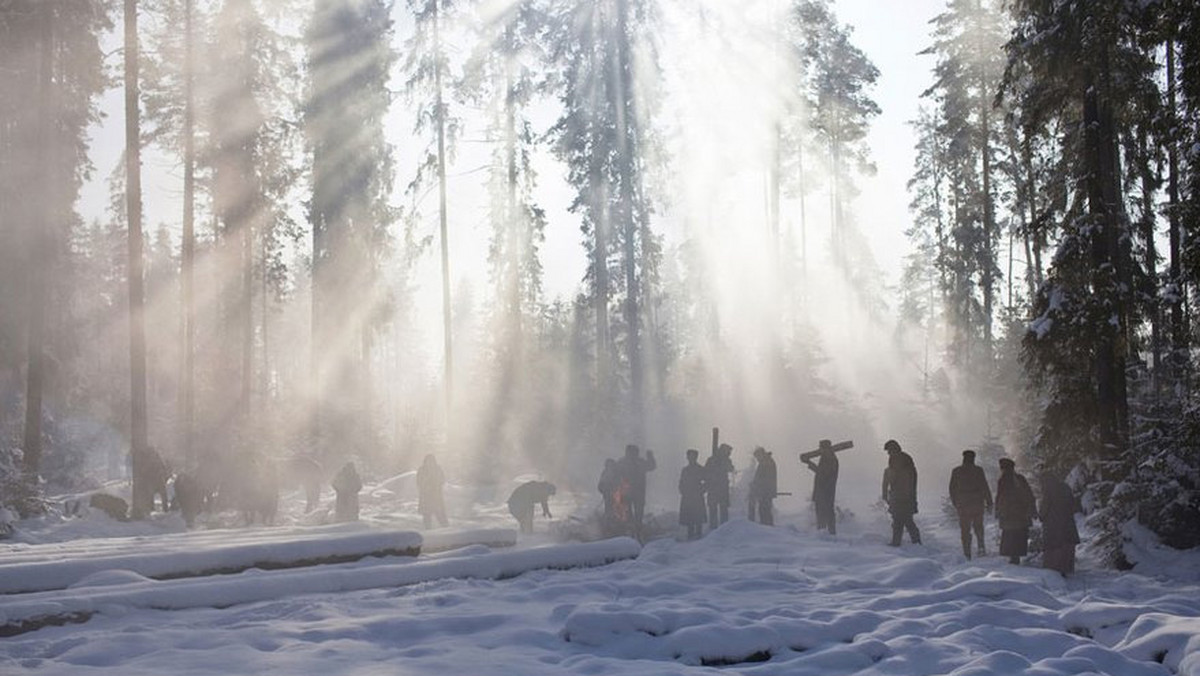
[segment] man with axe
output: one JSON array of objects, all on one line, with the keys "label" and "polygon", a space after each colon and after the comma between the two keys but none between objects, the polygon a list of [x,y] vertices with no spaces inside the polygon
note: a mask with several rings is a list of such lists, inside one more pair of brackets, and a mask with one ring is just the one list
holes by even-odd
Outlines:
[{"label": "man with axe", "polygon": [[[819,441],[819,449],[800,454],[800,460],[808,466],[815,474],[812,498],[815,506],[818,530],[827,529],[830,534],[836,534],[836,521],[835,498],[839,467],[839,462],[836,456],[836,452],[854,447],[852,441],[846,441],[833,444],[828,438]],[[819,463],[814,463],[814,459],[819,459]]]}]

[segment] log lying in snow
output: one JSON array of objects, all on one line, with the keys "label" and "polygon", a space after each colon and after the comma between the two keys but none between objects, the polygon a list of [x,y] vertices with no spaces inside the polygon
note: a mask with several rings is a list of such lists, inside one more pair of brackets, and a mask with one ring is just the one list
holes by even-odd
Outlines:
[{"label": "log lying in snow", "polygon": [[423,541],[421,548],[422,554],[442,552],[474,545],[482,545],[492,548],[498,548],[511,547],[517,544],[517,531],[513,529],[493,528],[489,529],[453,530],[440,530],[422,533]]},{"label": "log lying in snow", "polygon": [[[115,570],[130,571],[144,577],[161,580],[243,572],[252,568],[271,570],[356,561],[370,556],[417,556],[421,553],[422,538],[419,533],[407,531],[370,531],[344,534],[325,533],[260,542],[242,542],[225,546],[209,545],[192,550],[152,551],[85,558],[70,558],[53,561],[31,561],[0,565],[0,592],[8,594],[64,589],[100,572]],[[152,541],[142,546],[153,547]]]},{"label": "log lying in snow", "polygon": [[641,547],[634,539],[622,537],[590,543],[558,545],[453,558],[434,558],[403,563],[380,563],[281,571],[252,571],[238,576],[180,579],[165,581],[148,580],[103,587],[82,587],[10,597],[0,606],[0,636],[12,636],[45,627],[86,621],[105,608],[175,610],[193,608],[220,608],[305,594],[322,594],[402,586],[446,578],[508,579],[532,570],[595,567],[638,556]]}]

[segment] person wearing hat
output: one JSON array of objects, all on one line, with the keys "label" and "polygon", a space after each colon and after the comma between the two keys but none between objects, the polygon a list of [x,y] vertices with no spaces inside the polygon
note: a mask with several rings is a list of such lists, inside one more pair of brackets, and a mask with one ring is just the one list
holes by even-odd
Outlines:
[{"label": "person wearing hat", "polygon": [[756,471],[750,486],[748,518],[752,521],[756,520],[763,525],[773,525],[773,500],[777,493],[777,468],[771,454],[762,447],[757,447],[752,455],[757,462]]},{"label": "person wearing hat", "polygon": [[1020,564],[1020,557],[1028,555],[1028,545],[1029,531],[1036,512],[1036,500],[1028,482],[1024,476],[1015,472],[1015,462],[1008,458],[1000,458],[999,463],[1001,474],[998,480],[995,498],[995,513],[1001,533],[1000,548],[1000,556],[1007,556],[1011,564]]},{"label": "person wearing hat", "polygon": [[986,555],[983,518],[985,511],[990,511],[993,505],[993,501],[991,491],[982,468],[975,464],[975,452],[971,450],[964,450],[962,464],[952,470],[949,488],[950,498],[958,514],[964,555],[967,559],[971,558],[972,530],[975,536],[978,556]]},{"label": "person wearing hat", "polygon": [[836,534],[835,494],[839,470],[839,462],[830,439],[823,439],[819,442],[817,458],[819,462],[815,464],[809,454],[802,454],[801,459],[815,474],[812,497],[816,513],[818,530],[827,529],[830,534]]},{"label": "person wearing hat", "polygon": [[893,534],[891,546],[900,546],[903,533],[906,529],[913,544],[921,544],[920,533],[913,518],[918,511],[917,498],[917,471],[912,457],[903,451],[896,440],[888,440],[883,447],[888,454],[888,465],[883,474],[882,499],[887,505],[892,517],[892,528]]}]

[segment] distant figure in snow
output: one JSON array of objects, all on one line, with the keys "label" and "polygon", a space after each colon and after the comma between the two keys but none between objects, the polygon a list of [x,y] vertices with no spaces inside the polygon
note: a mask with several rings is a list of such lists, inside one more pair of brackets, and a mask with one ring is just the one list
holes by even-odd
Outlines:
[{"label": "distant figure in snow", "polygon": [[645,458],[641,458],[639,446],[630,443],[626,448],[624,457],[617,462],[618,475],[622,483],[626,483],[628,487],[628,501],[630,512],[630,529],[634,537],[640,537],[646,501],[647,473],[656,469],[656,463],[653,452],[647,449]]},{"label": "distant figure in snow", "polygon": [[137,489],[132,497],[131,518],[139,519],[147,516],[154,511],[156,497],[161,497],[161,507],[163,512],[169,511],[170,504],[167,488],[167,483],[172,473],[170,468],[155,448],[148,446],[141,452],[140,461],[132,464],[139,469],[132,481]]},{"label": "distant figure in snow", "polygon": [[534,506],[540,503],[544,517],[552,518],[548,503],[549,497],[556,494],[556,487],[552,483],[541,481],[530,481],[520,485],[512,492],[507,502],[510,513],[518,522],[522,533],[529,534],[533,532]]},{"label": "distant figure in snow", "polygon": [[606,531],[611,528],[616,518],[614,501],[614,497],[619,485],[618,467],[615,459],[607,458],[596,489],[601,493],[604,505],[603,523]]},{"label": "distant figure in snow", "polygon": [[967,559],[971,559],[971,543],[973,530],[979,556],[987,555],[984,537],[984,513],[992,509],[993,503],[991,492],[982,468],[975,464],[975,452],[971,450],[964,450],[962,464],[952,470],[949,488],[950,498],[958,514],[963,552]]},{"label": "distant figure in snow", "polygon": [[698,462],[699,450],[689,448],[686,452],[687,464],[682,470],[679,481],[679,491],[681,495],[679,511],[679,523],[687,527],[689,540],[698,538],[702,533],[703,526],[706,521],[706,508],[704,499],[705,491],[705,470]]},{"label": "distant figure in snow", "polygon": [[900,546],[903,533],[906,529],[913,544],[921,544],[920,533],[912,517],[918,512],[917,497],[917,471],[912,457],[903,451],[896,440],[889,440],[883,445],[888,454],[888,465],[883,474],[882,489],[882,499],[887,505],[892,517],[892,536],[891,546]]},{"label": "distant figure in snow", "polygon": [[318,506],[320,498],[320,490],[324,472],[319,462],[312,457],[305,455],[297,455],[288,459],[285,467],[287,482],[290,487],[298,485],[303,489],[305,496],[305,513],[310,512]]},{"label": "distant figure in snow", "polygon": [[1015,462],[1008,458],[1000,458],[999,463],[1001,474],[998,480],[995,498],[995,513],[1001,533],[1000,550],[1001,556],[1007,556],[1011,564],[1020,564],[1020,557],[1028,555],[1028,545],[1029,531],[1036,513],[1036,500],[1028,482],[1025,477],[1015,471]]},{"label": "distant figure in snow", "polygon": [[332,482],[332,486],[336,493],[335,521],[340,522],[357,521],[359,517],[359,493],[363,486],[360,476],[353,462],[346,462]]},{"label": "distant figure in snow", "polygon": [[171,509],[179,509],[188,529],[194,528],[196,516],[204,509],[204,497],[199,482],[192,473],[183,472],[177,474],[174,481],[174,501]]},{"label": "distant figure in snow", "polygon": [[826,438],[819,442],[817,457],[820,463],[815,463],[807,454],[801,455],[802,461],[815,473],[812,497],[816,513],[818,530],[827,529],[830,534],[836,534],[836,522],[835,499],[839,468],[839,463],[832,442]]},{"label": "distant figure in snow", "polygon": [[710,529],[715,529],[728,521],[728,512],[730,504],[730,474],[735,471],[731,458],[732,448],[729,444],[720,444],[711,454],[704,464],[708,513],[708,522]]},{"label": "distant figure in snow", "polygon": [[1050,473],[1043,473],[1040,478],[1041,495],[1041,505],[1040,516],[1043,526],[1043,541],[1044,547],[1043,566],[1057,571],[1064,576],[1074,572],[1075,564],[1075,547],[1080,541],[1074,515],[1078,510],[1078,503],[1069,486],[1062,480]]},{"label": "distant figure in snow", "polygon": [[443,488],[446,481],[444,473],[433,454],[427,454],[417,472],[416,479],[418,487],[418,511],[422,515],[425,529],[430,528],[435,517],[440,526],[444,527],[448,525],[443,493]]},{"label": "distant figure in snow", "polygon": [[760,446],[754,450],[753,456],[757,462],[756,470],[750,485],[748,518],[752,521],[756,520],[763,525],[773,525],[773,501],[777,493],[777,467],[771,453]]}]

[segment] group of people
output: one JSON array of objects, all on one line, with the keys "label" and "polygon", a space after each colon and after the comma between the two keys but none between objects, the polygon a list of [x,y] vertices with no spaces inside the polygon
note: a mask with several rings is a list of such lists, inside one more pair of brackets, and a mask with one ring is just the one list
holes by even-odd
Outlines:
[{"label": "group of people", "polygon": [[604,506],[603,529],[607,534],[625,534],[641,538],[646,498],[647,474],[658,467],[652,450],[647,449],[644,457],[638,445],[630,444],[625,447],[624,456],[618,460],[607,458],[597,487],[602,497]]},{"label": "group of people", "polygon": [[[963,463],[952,471],[949,490],[951,501],[959,518],[964,556],[971,559],[973,539],[977,555],[986,555],[983,516],[994,508],[1001,534],[1000,553],[1016,565],[1028,553],[1030,530],[1034,519],[1041,519],[1044,550],[1043,565],[1066,575],[1074,570],[1075,546],[1080,541],[1074,518],[1078,503],[1067,484],[1049,473],[1041,475],[1041,509],[1027,479],[1015,471],[1015,462],[1007,457],[999,460],[1000,473],[994,497],[982,468],[975,464],[975,451],[963,451]],[[679,523],[687,528],[688,539],[700,537],[705,524],[715,529],[728,519],[729,475],[734,471],[729,444],[721,444],[701,466],[697,449],[686,450],[687,463],[680,473],[679,486],[680,500]],[[883,444],[888,457],[881,488],[881,498],[892,518],[891,546],[900,546],[906,531],[911,542],[921,544],[921,534],[914,517],[919,512],[917,496],[918,476],[915,461],[894,439]],[[835,503],[839,466],[836,451],[852,446],[848,441],[838,445],[822,439],[817,450],[802,454],[799,459],[815,474],[812,495],[819,529],[836,535],[837,517]],[[773,500],[777,495],[777,467],[771,453],[758,446],[753,453],[756,465],[749,489],[748,518],[766,525],[773,525]],[[644,481],[640,501],[644,505]]]},{"label": "group of people", "polygon": [[1027,478],[1017,472],[1012,458],[1002,458],[998,461],[1000,472],[994,498],[982,467],[975,464],[975,451],[964,450],[962,464],[952,471],[949,489],[951,501],[959,518],[963,555],[970,560],[973,540],[977,556],[987,555],[984,533],[984,515],[993,510],[1001,533],[999,553],[1015,565],[1028,553],[1030,531],[1035,518],[1042,521],[1043,565],[1065,575],[1073,572],[1075,563],[1075,547],[1081,540],[1073,517],[1078,508],[1076,498],[1067,484],[1048,472],[1039,476],[1042,498],[1040,508]]}]

